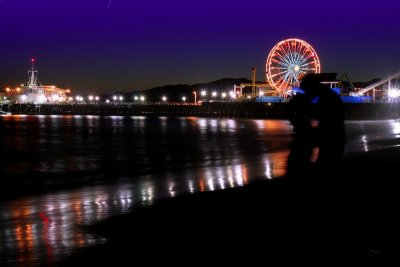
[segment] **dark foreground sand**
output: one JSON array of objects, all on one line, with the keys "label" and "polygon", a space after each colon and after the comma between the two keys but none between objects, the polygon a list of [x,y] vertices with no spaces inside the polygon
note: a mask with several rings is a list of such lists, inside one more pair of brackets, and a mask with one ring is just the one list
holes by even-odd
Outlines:
[{"label": "dark foreground sand", "polygon": [[285,265],[290,262],[297,265],[315,263],[321,266],[337,263],[341,266],[372,264],[378,266],[387,265],[398,266],[400,256],[399,213],[399,189],[397,182],[400,163],[400,148],[346,157],[339,177],[332,178],[330,174],[336,169],[329,170],[315,178],[311,179],[300,177],[296,180],[284,178],[259,182],[239,188],[184,196],[159,201],[150,208],[138,208],[126,215],[111,218],[97,225],[84,228],[108,239],[106,244],[87,249],[62,261],[61,266],[134,266],[161,265],[166,266],[183,265],[187,266],[202,265],[228,264],[252,266]]}]

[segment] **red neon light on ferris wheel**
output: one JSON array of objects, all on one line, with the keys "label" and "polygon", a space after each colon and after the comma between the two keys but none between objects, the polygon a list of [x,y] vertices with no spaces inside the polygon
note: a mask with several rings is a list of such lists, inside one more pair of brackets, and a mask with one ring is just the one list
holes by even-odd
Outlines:
[{"label": "red neon light on ferris wheel", "polygon": [[299,83],[298,77],[302,74],[307,73],[320,73],[321,69],[320,61],[316,52],[311,45],[304,41],[299,39],[291,38],[292,39],[287,39],[280,42],[273,47],[268,56],[266,62],[266,78],[273,88],[277,90],[279,93],[283,93],[295,86]]}]

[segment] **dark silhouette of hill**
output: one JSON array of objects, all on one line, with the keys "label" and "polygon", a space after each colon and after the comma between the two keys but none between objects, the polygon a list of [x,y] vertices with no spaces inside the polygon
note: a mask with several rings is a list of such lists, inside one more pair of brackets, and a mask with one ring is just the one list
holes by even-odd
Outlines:
[{"label": "dark silhouette of hill", "polygon": [[234,84],[238,85],[241,83],[251,83],[251,81],[245,78],[240,78],[236,79],[232,78],[224,78],[218,80],[206,83],[202,83],[190,85],[186,84],[168,85],[157,87],[142,91],[138,92],[138,91],[131,93],[134,94],[145,94],[147,101],[160,101],[162,96],[166,96],[168,99],[168,101],[174,101],[181,102],[184,95],[189,103],[194,101],[194,96],[193,91],[196,91],[198,101],[200,98],[200,92],[204,90],[209,94],[213,91],[220,93],[224,91],[227,92],[233,89]]}]

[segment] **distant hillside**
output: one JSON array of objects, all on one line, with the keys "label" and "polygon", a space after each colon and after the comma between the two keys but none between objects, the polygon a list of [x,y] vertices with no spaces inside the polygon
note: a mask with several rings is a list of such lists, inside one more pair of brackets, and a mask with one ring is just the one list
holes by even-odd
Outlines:
[{"label": "distant hillside", "polygon": [[221,79],[207,83],[196,84],[192,86],[200,90],[214,90],[214,88],[221,91],[232,90],[234,84],[238,85],[241,83],[251,83],[251,80],[244,78],[235,79],[231,78],[223,78],[225,79]]},{"label": "distant hillside", "polygon": [[[208,93],[215,91],[219,93],[224,91],[227,92],[233,89],[234,85],[238,85],[241,83],[251,83],[251,81],[245,78],[234,79],[232,78],[225,78],[221,79],[207,83],[203,83],[191,85],[183,84],[173,85],[169,85],[153,88],[140,92],[146,95],[146,99],[150,101],[160,101],[161,97],[165,95],[169,101],[181,101],[182,97],[186,95],[187,101],[193,102],[194,97],[193,91],[196,91],[198,99],[199,101],[200,97],[200,92],[204,90]],[[136,90],[135,94],[139,94]]]}]

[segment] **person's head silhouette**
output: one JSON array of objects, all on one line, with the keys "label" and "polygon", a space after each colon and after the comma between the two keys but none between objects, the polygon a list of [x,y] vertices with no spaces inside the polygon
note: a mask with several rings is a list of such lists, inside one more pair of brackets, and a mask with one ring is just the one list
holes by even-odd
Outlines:
[{"label": "person's head silhouette", "polygon": [[301,78],[300,88],[303,89],[304,93],[311,98],[315,98],[314,97],[319,95],[320,91],[321,89],[322,91],[323,86],[320,82],[319,78],[315,75],[313,74],[308,74],[304,76]]}]

